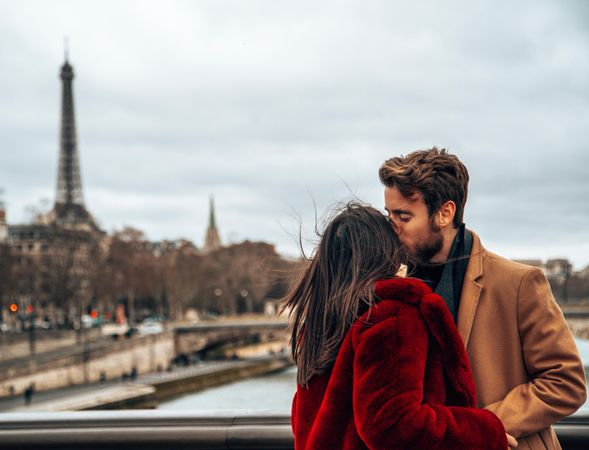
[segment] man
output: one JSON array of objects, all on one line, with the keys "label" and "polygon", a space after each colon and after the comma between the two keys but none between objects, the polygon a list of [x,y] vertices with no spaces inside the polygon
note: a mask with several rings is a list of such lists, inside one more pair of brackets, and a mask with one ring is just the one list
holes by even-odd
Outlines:
[{"label": "man", "polygon": [[518,440],[520,449],[561,449],[551,425],[574,412],[585,402],[586,396],[584,371],[572,335],[552,294],[548,282],[540,269],[516,263],[487,251],[476,234],[464,227],[463,216],[469,178],[466,167],[454,156],[436,147],[387,160],[379,169],[380,180],[385,186],[385,207],[391,222],[414,261],[409,274],[424,279],[445,301],[454,318],[467,350],[477,390],[478,405],[492,411],[502,420],[507,433]]}]

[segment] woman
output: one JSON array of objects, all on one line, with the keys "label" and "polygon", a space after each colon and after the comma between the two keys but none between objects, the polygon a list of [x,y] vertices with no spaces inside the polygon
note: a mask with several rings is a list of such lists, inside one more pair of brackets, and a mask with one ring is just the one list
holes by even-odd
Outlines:
[{"label": "woman", "polygon": [[292,408],[292,423],[296,449],[465,449],[506,450],[508,446],[504,428],[500,420],[490,412],[476,408],[474,384],[463,344],[442,299],[418,279],[395,277],[402,260],[399,240],[384,215],[370,207],[351,202],[335,216],[326,228],[308,266],[286,299],[285,308],[290,309],[293,320],[292,351],[298,369],[297,380],[298,384]]}]

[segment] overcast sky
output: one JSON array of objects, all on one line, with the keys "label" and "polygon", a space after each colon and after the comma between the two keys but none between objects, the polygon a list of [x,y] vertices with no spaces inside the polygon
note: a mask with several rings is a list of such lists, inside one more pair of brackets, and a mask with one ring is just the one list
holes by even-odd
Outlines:
[{"label": "overcast sky", "polygon": [[74,90],[80,159],[86,205],[107,232],[128,225],[142,229],[151,240],[187,238],[201,246],[206,230],[209,195],[215,195],[218,227],[223,241],[262,240],[274,243],[281,253],[297,255],[298,214],[306,238],[313,239],[314,201],[319,212],[354,195],[382,209],[384,201],[376,170],[386,158],[435,145],[448,148],[468,166],[471,179],[465,222],[480,235],[486,248],[511,258],[570,258],[577,269],[589,265],[589,1],[337,1],[22,1],[0,1],[0,181],[11,224],[28,221],[27,207],[54,203],[56,184],[61,83],[57,75],[64,58],[64,35],[70,38],[70,60],[75,70]]}]

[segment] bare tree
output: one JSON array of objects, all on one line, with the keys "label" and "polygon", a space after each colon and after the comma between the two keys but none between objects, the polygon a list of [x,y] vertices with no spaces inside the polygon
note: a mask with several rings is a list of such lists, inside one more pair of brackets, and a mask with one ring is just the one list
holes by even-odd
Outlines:
[{"label": "bare tree", "polygon": [[181,319],[189,306],[193,306],[201,284],[201,280],[198,276],[199,270],[201,263],[201,259],[196,252],[196,248],[191,244],[185,243],[166,256],[166,260],[164,276],[169,310],[169,317],[175,320]]},{"label": "bare tree", "polygon": [[107,263],[109,267],[115,295],[122,295],[126,298],[129,324],[133,324],[137,322],[136,303],[138,298],[148,296],[152,293],[157,282],[158,271],[154,256],[146,241],[142,232],[136,229],[128,227],[113,234],[108,252]]}]

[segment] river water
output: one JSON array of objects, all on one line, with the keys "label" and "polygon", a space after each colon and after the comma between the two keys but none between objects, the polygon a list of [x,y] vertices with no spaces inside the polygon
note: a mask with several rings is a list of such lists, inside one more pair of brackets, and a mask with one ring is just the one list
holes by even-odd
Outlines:
[{"label": "river water", "polygon": [[[296,369],[292,367],[284,371],[233,383],[184,396],[177,399],[160,404],[157,408],[167,410],[195,410],[213,414],[218,413],[233,413],[237,414],[250,413],[255,414],[274,413],[286,415],[290,414],[291,401],[296,389]],[[589,368],[589,340],[576,339],[577,346],[585,366]],[[589,415],[589,401],[576,414]]]},{"label": "river water", "polygon": [[191,394],[160,404],[157,409],[172,410],[195,410],[213,413],[253,413],[257,414],[270,413],[289,415],[292,400],[296,387],[296,368],[292,367],[280,372],[236,382]]}]

